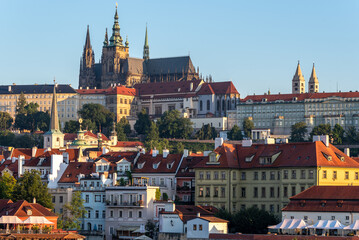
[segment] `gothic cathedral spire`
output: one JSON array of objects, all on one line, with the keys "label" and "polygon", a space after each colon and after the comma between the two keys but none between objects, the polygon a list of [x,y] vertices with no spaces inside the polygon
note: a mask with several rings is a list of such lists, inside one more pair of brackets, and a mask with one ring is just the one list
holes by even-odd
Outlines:
[{"label": "gothic cathedral spire", "polygon": [[316,74],[314,63],[313,62],[313,66],[311,76],[308,83],[308,92],[311,93],[315,93],[319,92],[319,82],[317,77]]},{"label": "gothic cathedral spire", "polygon": [[59,126],[58,112],[57,107],[57,101],[56,88],[56,84],[54,84],[53,95],[51,111],[51,116],[50,127],[49,131],[57,132],[61,132]]},{"label": "gothic cathedral spire", "polygon": [[117,5],[116,8],[114,19],[114,22],[112,30],[113,30],[112,35],[110,39],[110,45],[113,46],[123,46],[122,41],[123,41],[121,36],[120,33],[120,28],[118,20]]},{"label": "gothic cathedral spire", "polygon": [[109,42],[108,41],[108,36],[107,29],[106,27],[105,39],[103,43],[105,48],[107,45],[108,47]]},{"label": "gothic cathedral spire", "polygon": [[87,26],[87,30],[85,43],[82,56],[80,63],[79,87],[85,88],[88,87],[92,87],[90,88],[96,87],[96,77],[94,71],[95,58],[93,49],[92,48],[90,38],[89,26]]},{"label": "gothic cathedral spire", "polygon": [[144,60],[148,60],[149,58],[149,49],[148,38],[147,27],[147,23],[146,25],[145,40],[143,54],[143,58]]},{"label": "gothic cathedral spire", "polygon": [[292,83],[292,93],[294,94],[301,93],[305,93],[305,81],[303,76],[302,73],[300,66],[300,62],[298,60],[298,63],[295,75],[293,76]]}]

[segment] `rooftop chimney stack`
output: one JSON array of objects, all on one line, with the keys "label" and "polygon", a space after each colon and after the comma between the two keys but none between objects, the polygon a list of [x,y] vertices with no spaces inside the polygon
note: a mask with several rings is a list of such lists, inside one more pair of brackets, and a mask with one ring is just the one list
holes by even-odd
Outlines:
[{"label": "rooftop chimney stack", "polygon": [[223,138],[215,138],[215,149],[216,149],[221,146],[222,146],[224,142]]},{"label": "rooftop chimney stack", "polygon": [[163,158],[167,158],[167,157],[169,154],[169,150],[167,149],[163,149]]},{"label": "rooftop chimney stack", "polygon": [[344,153],[348,156],[350,157],[350,148],[344,148]]}]

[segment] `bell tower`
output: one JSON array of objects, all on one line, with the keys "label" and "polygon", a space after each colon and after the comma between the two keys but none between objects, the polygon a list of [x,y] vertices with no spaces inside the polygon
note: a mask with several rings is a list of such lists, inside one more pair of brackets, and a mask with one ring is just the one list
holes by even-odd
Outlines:
[{"label": "bell tower", "polygon": [[305,80],[302,74],[302,72],[300,67],[300,63],[298,60],[298,63],[295,75],[293,76],[292,83],[292,93],[295,94],[301,93],[305,93]]},{"label": "bell tower", "polygon": [[123,40],[120,34],[120,26],[118,20],[119,19],[117,11],[117,5],[114,18],[114,23],[112,29],[112,35],[108,42],[107,37],[107,30],[106,32],[105,39],[103,47],[101,61],[102,65],[101,88],[105,88],[109,87],[113,83],[118,83],[125,84],[125,76],[122,75],[122,67],[124,60],[129,57],[129,44],[127,39],[124,45]]},{"label": "bell tower", "polygon": [[149,47],[148,40],[147,27],[147,23],[146,25],[145,40],[143,54],[143,58],[144,60],[148,60],[149,58]]},{"label": "bell tower", "polygon": [[315,93],[319,92],[319,82],[317,77],[316,74],[314,63],[313,62],[313,66],[311,76],[308,83],[308,92],[311,93]]},{"label": "bell tower", "polygon": [[86,39],[83,51],[83,54],[80,63],[79,87],[85,88],[88,87],[92,88],[96,87],[96,77],[94,69],[95,60],[94,56],[94,52],[91,45],[90,38],[89,30],[89,26],[87,26],[87,30]]}]

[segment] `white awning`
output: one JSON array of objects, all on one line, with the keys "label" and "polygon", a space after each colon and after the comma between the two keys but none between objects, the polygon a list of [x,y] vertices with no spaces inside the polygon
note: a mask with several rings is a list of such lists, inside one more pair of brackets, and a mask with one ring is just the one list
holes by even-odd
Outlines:
[{"label": "white awning", "polygon": [[345,230],[359,230],[359,220],[357,220],[352,224],[343,228]]},{"label": "white awning", "polygon": [[54,223],[46,219],[45,217],[41,216],[31,216],[25,220],[24,221],[23,223],[26,224],[50,224],[54,225]]},{"label": "white awning", "polygon": [[0,223],[3,224],[21,224],[24,222],[21,219],[16,216],[12,216],[2,215],[4,216],[0,217]]},{"label": "white awning", "polygon": [[282,222],[276,225],[270,226],[267,228],[272,229],[302,229],[307,227],[307,225],[303,219],[284,219]]},{"label": "white awning", "polygon": [[321,220],[316,223],[316,224],[309,226],[308,227],[308,228],[321,229],[342,229],[346,226],[342,224],[337,220]]}]

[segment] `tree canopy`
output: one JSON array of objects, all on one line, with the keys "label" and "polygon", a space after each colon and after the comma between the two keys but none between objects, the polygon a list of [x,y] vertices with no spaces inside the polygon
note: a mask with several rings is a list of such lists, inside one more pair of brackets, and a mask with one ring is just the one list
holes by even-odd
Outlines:
[{"label": "tree canopy", "polygon": [[210,124],[205,124],[207,125],[203,125],[201,129],[197,131],[196,135],[194,136],[198,139],[202,140],[206,140],[215,139],[217,136],[217,132],[214,127],[211,127]]},{"label": "tree canopy", "polygon": [[158,121],[159,131],[160,137],[163,138],[181,138],[185,139],[189,138],[192,132],[193,132],[192,123],[189,118],[184,118],[180,116],[180,112],[177,110],[173,110],[169,111],[166,111],[161,117]]},{"label": "tree canopy", "polygon": [[119,141],[127,141],[128,136],[131,134],[131,127],[128,120],[127,121],[126,117],[122,117],[118,123],[116,124],[116,128],[117,136]]},{"label": "tree canopy", "polygon": [[53,208],[53,205],[51,195],[48,191],[47,187],[47,183],[43,183],[41,180],[41,176],[39,171],[35,170],[25,171],[23,175],[19,178],[13,192],[13,200],[17,201],[18,200],[25,200],[29,202],[33,202],[34,197],[38,203],[45,207],[49,208]]},{"label": "tree canopy", "polygon": [[355,127],[353,126],[349,127],[345,132],[345,139],[347,143],[359,143],[359,135]]},{"label": "tree canopy", "polygon": [[241,130],[240,129],[237,125],[234,125],[232,129],[228,132],[227,137],[231,140],[241,140],[243,139],[243,135]]},{"label": "tree canopy", "polygon": [[[83,125],[84,127],[88,127],[88,130],[93,130],[96,132],[103,132],[107,135],[109,133],[113,123],[115,119],[115,114],[111,112],[101,104],[87,103],[89,104],[84,104],[82,108],[79,112],[80,117],[84,120]],[[95,127],[95,129],[92,128]]]},{"label": "tree canopy", "polygon": [[9,113],[5,112],[0,112],[0,130],[8,130],[11,126],[13,122],[13,119]]},{"label": "tree canopy", "polygon": [[38,134],[28,134],[16,135],[13,133],[9,131],[3,131],[1,132],[0,133],[0,145],[3,146],[11,146],[17,148],[30,148],[36,146],[40,148],[44,147],[43,146],[43,136]]},{"label": "tree canopy", "polygon": [[134,128],[138,134],[147,134],[147,132],[149,129],[151,125],[151,121],[149,116],[144,108],[138,113],[137,118],[137,120],[134,126]]},{"label": "tree canopy", "polygon": [[77,133],[79,131],[80,127],[80,125],[78,121],[72,120],[68,120],[70,121],[65,122],[65,126],[63,130],[64,133]]},{"label": "tree canopy", "polygon": [[290,141],[293,142],[304,142],[306,137],[307,132],[308,132],[306,123],[304,122],[298,122],[291,126],[291,132]]},{"label": "tree canopy", "polygon": [[39,105],[37,103],[33,103],[33,102],[27,104],[25,98],[25,101],[21,100],[21,96],[20,94],[20,99],[18,102],[16,109],[15,124],[14,123],[15,128],[17,128],[21,130],[29,130],[33,132],[37,130],[38,129],[42,131],[46,131],[49,129],[50,121],[50,116],[48,111],[44,112],[42,111],[38,111],[38,109]]},{"label": "tree canopy", "polygon": [[336,124],[333,129],[332,131],[333,143],[334,144],[342,144],[344,140],[344,134],[345,132],[342,126],[338,124]]},{"label": "tree canopy", "polygon": [[238,232],[249,234],[262,234],[267,233],[267,227],[270,225],[274,225],[278,223],[279,219],[274,215],[266,211],[258,209],[257,207],[250,207],[252,208],[243,209],[240,211],[233,213],[231,213],[225,210],[221,210],[216,213],[216,216],[220,218],[225,219],[229,221],[229,232],[233,233]]},{"label": "tree canopy", "polygon": [[327,135],[331,136],[332,131],[331,129],[331,125],[329,124],[320,124],[316,126],[315,126],[311,132],[310,135],[312,140],[313,136],[318,135]]},{"label": "tree canopy", "polygon": [[254,128],[254,124],[253,121],[248,118],[246,118],[245,120],[244,118],[243,125],[243,130],[247,138],[251,138],[251,130],[255,129]]},{"label": "tree canopy", "polygon": [[0,178],[0,199],[12,199],[13,195],[13,193],[16,183],[16,179],[11,175],[7,172],[4,172]]},{"label": "tree canopy", "polygon": [[80,191],[76,191],[72,193],[72,198],[71,202],[64,205],[64,210],[63,214],[62,214],[59,222],[60,228],[68,230],[80,230],[81,228],[81,219],[86,212],[84,205],[84,201],[82,197],[81,198],[81,193]]}]

